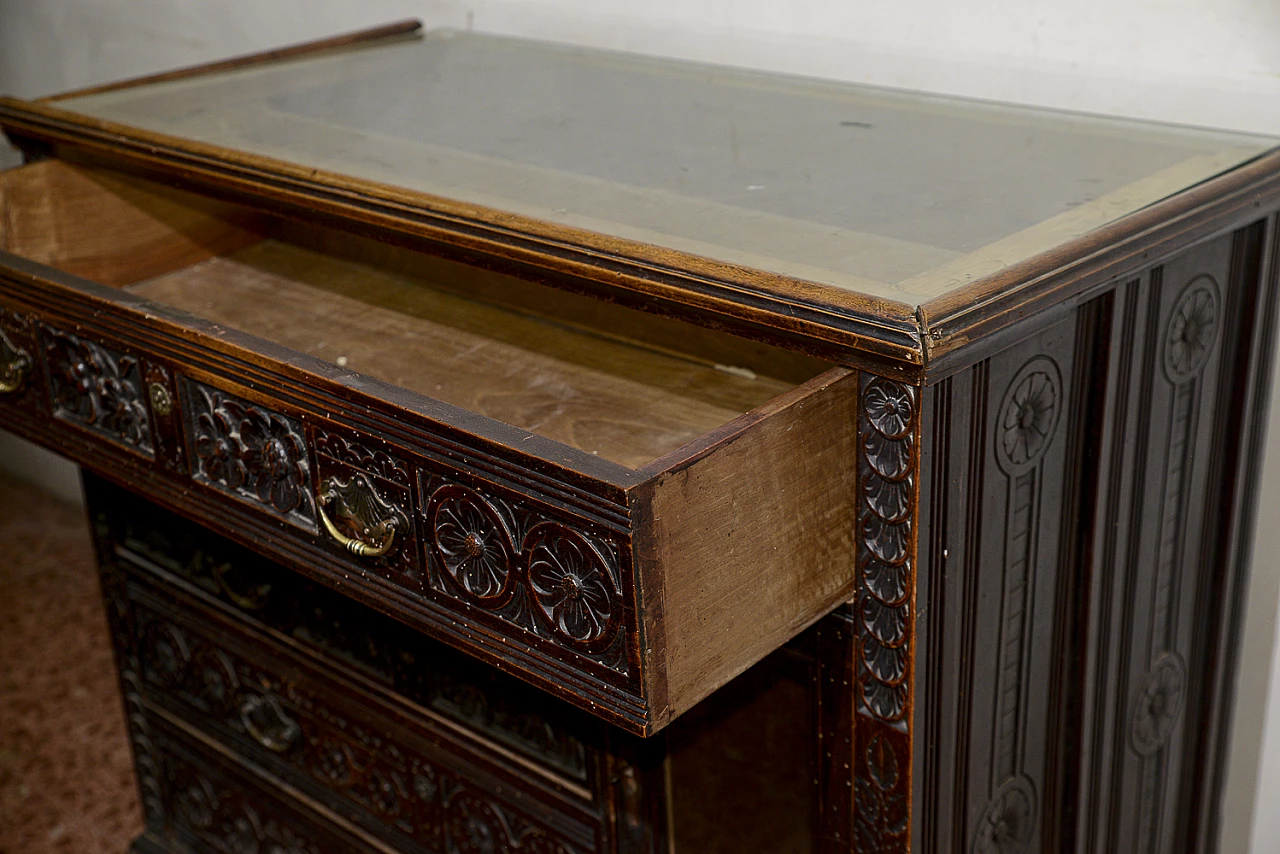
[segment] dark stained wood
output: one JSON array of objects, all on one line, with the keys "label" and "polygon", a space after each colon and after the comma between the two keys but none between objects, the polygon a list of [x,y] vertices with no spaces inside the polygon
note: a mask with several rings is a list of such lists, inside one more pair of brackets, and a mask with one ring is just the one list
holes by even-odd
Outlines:
[{"label": "dark stained wood", "polygon": [[[523,676],[638,733],[652,733],[813,622],[848,595],[852,483],[840,461],[854,453],[855,385],[848,370],[835,368],[799,386],[633,344],[423,288],[419,282],[267,240],[228,256],[204,260],[122,290],[98,287],[11,256],[0,282],[0,299],[26,316],[23,329],[50,397],[50,415],[15,420],[15,428],[119,479],[134,480],[128,468],[142,466],[152,475],[140,488],[275,557],[492,661],[516,661]],[[361,557],[326,533],[320,496],[362,478],[368,502],[403,521],[386,554]],[[311,350],[354,362],[341,368],[244,334],[233,325]],[[460,536],[491,543],[481,575],[468,567]],[[373,548],[384,540],[339,514],[337,524]],[[411,391],[416,387],[463,405],[465,409]],[[568,432],[557,432],[556,411],[567,412]],[[799,439],[821,437],[816,455]],[[796,554],[813,572],[792,571]],[[728,576],[717,568],[727,558],[736,569]],[[522,429],[542,426],[555,441]],[[378,382],[360,368],[400,383]],[[259,517],[250,527],[237,510]]]},{"label": "dark stained wood", "polygon": [[393,23],[332,37],[324,38],[198,65],[60,93],[39,100],[46,103],[140,86],[183,79],[309,56],[324,52],[370,46],[399,38],[412,37],[422,29],[421,20],[407,19]]}]

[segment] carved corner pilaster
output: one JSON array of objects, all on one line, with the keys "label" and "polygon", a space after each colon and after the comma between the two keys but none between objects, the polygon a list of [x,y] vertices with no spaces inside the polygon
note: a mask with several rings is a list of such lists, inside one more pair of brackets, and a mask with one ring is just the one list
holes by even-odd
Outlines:
[{"label": "carved corner pilaster", "polygon": [[915,387],[863,373],[860,385],[857,475],[857,579],[854,608],[856,638],[854,671],[856,683],[853,750],[853,829],[855,850],[862,852],[910,852],[911,805],[913,675],[915,652],[915,573],[917,553],[917,510],[919,485],[920,391]]}]

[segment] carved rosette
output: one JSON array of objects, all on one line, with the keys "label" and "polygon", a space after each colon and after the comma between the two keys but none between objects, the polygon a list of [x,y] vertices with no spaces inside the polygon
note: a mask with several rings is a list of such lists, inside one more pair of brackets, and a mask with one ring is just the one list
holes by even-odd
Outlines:
[{"label": "carved rosette", "polygon": [[916,506],[918,405],[917,388],[863,373],[859,424],[858,497],[858,581],[855,608],[857,638],[855,743],[854,748],[854,829],[857,851],[901,854],[909,849],[911,746],[910,723]]},{"label": "carved rosette", "polygon": [[138,359],[42,324],[40,329],[54,415],[75,423],[149,457],[153,456],[152,429]]},{"label": "carved rosette", "polygon": [[1195,376],[1208,360],[1218,333],[1220,313],[1217,283],[1209,275],[1201,275],[1192,280],[1183,290],[1169,317],[1164,339],[1164,364],[1170,380],[1177,384]]},{"label": "carved rosette", "polygon": [[1186,669],[1181,657],[1171,651],[1161,655],[1141,683],[1131,716],[1130,731],[1134,750],[1142,756],[1151,756],[1165,746],[1182,711],[1186,689]]},{"label": "carved rosette", "polygon": [[527,563],[527,582],[539,609],[553,631],[564,641],[592,652],[606,647],[616,633],[620,616],[619,595],[610,578],[604,557],[598,548],[577,531],[555,522],[542,522],[528,532],[522,553]]},{"label": "carved rosette", "polygon": [[996,455],[1001,468],[1008,474],[1019,474],[1035,466],[1046,451],[1056,430],[1062,399],[1060,371],[1049,357],[1037,356],[1021,368],[1010,383],[1000,407],[996,435]]},{"label": "carved rosette", "polygon": [[1019,854],[1027,850],[1034,836],[1038,800],[1030,780],[1020,776],[1009,780],[998,790],[989,803],[977,827],[972,847],[975,854]]},{"label": "carved rosette", "polygon": [[310,487],[311,474],[301,425],[288,417],[195,382],[186,382],[189,415],[187,426],[193,478],[272,512],[296,524],[314,530],[315,516]]},{"label": "carved rosette", "polygon": [[439,489],[432,497],[426,514],[431,545],[440,564],[456,584],[461,595],[474,604],[487,608],[498,608],[510,602],[518,576],[516,569],[516,556],[509,527],[497,510],[476,491],[460,485],[447,485]]},{"label": "carved rosette", "polygon": [[617,671],[626,673],[624,633],[620,631],[623,615],[617,556],[596,537],[561,522],[548,519],[520,503],[493,497],[467,486],[439,481],[422,489],[430,496],[424,514],[434,589],[495,614],[509,622],[601,661]]}]

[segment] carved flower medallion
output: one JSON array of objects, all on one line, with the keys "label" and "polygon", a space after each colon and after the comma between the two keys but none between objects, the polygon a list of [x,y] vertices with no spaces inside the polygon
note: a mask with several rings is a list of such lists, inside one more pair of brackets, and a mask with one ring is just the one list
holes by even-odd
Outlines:
[{"label": "carved flower medallion", "polygon": [[597,651],[608,646],[616,633],[621,614],[619,598],[602,557],[595,547],[577,532],[556,523],[544,522],[533,527],[526,536],[524,550],[528,563],[528,584],[540,611],[547,618],[553,632],[564,639],[589,651]]},{"label": "carved flower medallion", "polygon": [[1028,375],[1015,387],[1003,413],[1001,428],[1001,440],[1005,455],[1015,464],[1021,465],[1038,456],[1049,440],[1054,423],[1057,405],[1057,389],[1048,373],[1038,371]]},{"label": "carved flower medallion", "polygon": [[875,430],[888,439],[901,439],[909,433],[913,424],[914,402],[910,391],[907,386],[877,378],[869,382],[863,396],[863,403],[866,408],[867,416]]},{"label": "carved flower medallion", "polygon": [[427,511],[428,529],[431,533],[431,545],[440,564],[448,575],[462,590],[468,600],[485,608],[499,608],[511,599],[514,587],[516,561],[509,531],[501,516],[479,492],[460,485],[445,485],[432,495]]},{"label": "carved flower medallion", "polygon": [[1055,433],[1061,408],[1061,389],[1060,374],[1052,359],[1039,355],[1024,365],[1014,377],[1006,391],[999,412],[999,419],[995,433],[997,457],[1002,467],[1009,473],[1020,473],[1035,465],[1047,449]]},{"label": "carved flower medallion", "polygon": [[1007,782],[996,792],[979,823],[972,848],[974,854],[1020,854],[1028,849],[1033,837],[1036,814],[1035,794],[1029,780],[1019,777]]},{"label": "carved flower medallion", "polygon": [[1139,690],[1132,715],[1131,732],[1134,749],[1141,755],[1150,755],[1160,750],[1166,743],[1180,716],[1185,695],[1186,679],[1185,666],[1175,653],[1168,652],[1161,655],[1152,669],[1146,676]]},{"label": "carved flower medallion", "polygon": [[235,430],[224,409],[215,409],[200,414],[197,419],[195,448],[200,470],[209,480],[221,483],[232,489],[239,489],[246,481],[246,469],[234,438]]},{"label": "carved flower medallion", "polygon": [[1219,317],[1217,287],[1209,276],[1201,276],[1194,280],[1182,293],[1171,314],[1165,337],[1165,365],[1174,383],[1184,381],[1197,373],[1208,359],[1217,335]]},{"label": "carved flower medallion", "polygon": [[152,452],[150,418],[142,386],[138,359],[48,327],[42,327],[45,338],[45,351],[55,414],[70,419],[148,455]]}]

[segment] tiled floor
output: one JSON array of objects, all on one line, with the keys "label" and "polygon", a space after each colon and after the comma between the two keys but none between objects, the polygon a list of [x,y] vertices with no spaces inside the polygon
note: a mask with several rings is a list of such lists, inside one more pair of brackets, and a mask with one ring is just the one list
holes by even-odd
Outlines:
[{"label": "tiled floor", "polygon": [[60,852],[123,854],[142,828],[122,710],[86,520],[81,511],[28,486],[0,477],[0,854],[38,854]]}]

